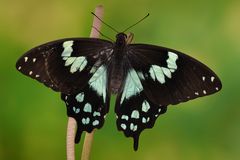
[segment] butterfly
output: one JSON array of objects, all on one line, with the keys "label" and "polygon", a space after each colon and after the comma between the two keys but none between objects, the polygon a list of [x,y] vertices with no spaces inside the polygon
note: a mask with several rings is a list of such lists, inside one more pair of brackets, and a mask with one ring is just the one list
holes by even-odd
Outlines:
[{"label": "butterfly", "polygon": [[95,128],[99,129],[103,126],[106,115],[109,111],[110,97],[113,93],[117,95],[115,104],[116,122],[118,130],[123,131],[125,136],[134,138],[134,150],[138,150],[138,143],[141,132],[145,129],[153,127],[156,120],[160,115],[166,113],[168,105],[175,105],[179,103],[218,92],[222,87],[221,81],[215,73],[205,65],[197,60],[183,53],[173,49],[147,44],[131,44],[127,43],[128,36],[123,32],[116,34],[116,41],[114,42],[97,38],[70,38],[53,41],[36,47],[30,50],[20,57],[16,64],[17,70],[26,75],[42,83],[53,90],[61,93],[61,99],[66,103],[68,116],[73,117],[77,122],[77,127],[75,143],[79,143],[82,131],[92,132]]}]

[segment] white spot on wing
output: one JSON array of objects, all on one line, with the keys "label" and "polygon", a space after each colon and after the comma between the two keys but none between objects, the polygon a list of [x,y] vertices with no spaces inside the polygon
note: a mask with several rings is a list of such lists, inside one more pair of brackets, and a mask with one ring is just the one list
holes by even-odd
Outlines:
[{"label": "white spot on wing", "polygon": [[148,112],[148,110],[150,109],[150,105],[149,104],[145,99],[142,104],[142,111],[144,112]]},{"label": "white spot on wing", "polygon": [[20,67],[19,65],[18,70],[21,70],[21,66]]},{"label": "white spot on wing", "polygon": [[151,121],[150,120],[150,117],[147,117],[147,122]]},{"label": "white spot on wing", "polygon": [[71,66],[70,71],[72,73],[76,72],[77,70],[82,71],[85,67],[87,63],[87,61],[85,57],[81,56],[76,58]]},{"label": "white spot on wing", "polygon": [[27,62],[28,58],[29,57],[24,57],[24,61]]},{"label": "white spot on wing", "polygon": [[131,118],[138,119],[139,117],[139,112],[137,110],[133,110],[135,111],[132,111]]},{"label": "white spot on wing", "polygon": [[77,95],[76,94],[75,100],[76,98],[77,102],[83,102],[84,100],[84,93],[82,92],[80,93]]},{"label": "white spot on wing", "polygon": [[137,130],[137,125],[134,125],[132,122],[130,125],[130,130],[135,131]]},{"label": "white spot on wing", "polygon": [[139,72],[137,73],[139,77],[141,80],[145,80],[144,76],[142,72]]},{"label": "white spot on wing", "polygon": [[96,116],[100,116],[100,112],[98,112],[94,111],[93,116],[95,117]]},{"label": "white spot on wing", "polygon": [[125,98],[126,99],[127,99],[133,96],[138,94],[139,93],[143,90],[143,87],[139,78],[135,70],[133,69],[131,69],[128,73],[125,83],[125,84],[121,98],[121,103],[120,101],[121,105]]},{"label": "white spot on wing", "polygon": [[128,121],[129,117],[126,115],[122,115],[121,119],[124,119]]},{"label": "white spot on wing", "polygon": [[107,82],[106,78],[107,76],[106,71],[106,67],[102,65],[102,66],[99,67],[97,71],[93,74],[92,78],[90,79],[88,83],[92,89],[96,91],[98,95],[103,97],[104,104],[106,101],[106,86]]},{"label": "white spot on wing", "polygon": [[30,70],[29,75],[32,75],[33,72],[31,71]]},{"label": "white spot on wing", "polygon": [[73,50],[72,47],[73,43],[72,39],[71,41],[65,41],[63,44],[64,51],[63,51],[61,56],[64,57],[70,57]]},{"label": "white spot on wing", "polygon": [[193,93],[196,95],[199,95],[199,93],[197,92]]},{"label": "white spot on wing", "polygon": [[211,78],[211,82],[213,82],[215,78],[215,77],[212,76]]},{"label": "white spot on wing", "polygon": [[95,66],[93,66],[90,71],[90,73],[95,73],[97,69],[97,67]]},{"label": "white spot on wing", "polygon": [[151,77],[155,82],[156,78],[161,84],[165,83],[165,77],[161,67],[160,67],[156,65],[152,65],[149,71]]},{"label": "white spot on wing", "polygon": [[77,57],[69,57],[64,59],[66,60],[65,65],[65,66],[69,66],[70,65],[75,61]]},{"label": "white spot on wing", "polygon": [[86,103],[83,110],[85,112],[90,112],[91,113],[92,112],[92,108],[91,104],[87,103]]},{"label": "white spot on wing", "polygon": [[36,58],[33,58],[33,63],[37,62],[36,61]]},{"label": "white spot on wing", "polygon": [[127,126],[124,124],[122,124],[120,125],[123,130],[126,130]]},{"label": "white spot on wing", "polygon": [[90,118],[88,117],[86,118],[82,118],[82,124],[89,124],[90,120]]},{"label": "white spot on wing", "polygon": [[80,66],[79,69],[80,72],[86,67],[87,63],[87,59],[85,57],[85,59]]},{"label": "white spot on wing", "polygon": [[146,123],[147,121],[145,117],[142,118],[142,123]]},{"label": "white spot on wing", "polygon": [[130,125],[130,130],[133,130],[134,128],[134,124],[132,122]]},{"label": "white spot on wing", "polygon": [[178,59],[178,55],[172,52],[168,52],[168,54],[167,65],[169,69],[173,69],[169,71],[173,72],[177,69],[176,60]]},{"label": "white spot on wing", "polygon": [[36,78],[40,77],[40,75],[36,74],[38,75],[35,75]]},{"label": "white spot on wing", "polygon": [[206,94],[207,93],[206,90],[203,90],[203,93]]},{"label": "white spot on wing", "polygon": [[205,81],[206,77],[204,76],[202,76],[202,80]]},{"label": "white spot on wing", "polygon": [[76,114],[80,112],[80,109],[75,107],[73,107],[73,110]]},{"label": "white spot on wing", "polygon": [[133,129],[133,131],[136,131],[137,129],[137,125],[135,125]]},{"label": "white spot on wing", "polygon": [[162,67],[161,67],[164,74],[169,78],[173,77],[171,75],[171,74],[170,70],[168,68]]},{"label": "white spot on wing", "polygon": [[96,120],[94,121],[93,121],[92,125],[95,126],[99,124],[99,122],[100,121]]}]

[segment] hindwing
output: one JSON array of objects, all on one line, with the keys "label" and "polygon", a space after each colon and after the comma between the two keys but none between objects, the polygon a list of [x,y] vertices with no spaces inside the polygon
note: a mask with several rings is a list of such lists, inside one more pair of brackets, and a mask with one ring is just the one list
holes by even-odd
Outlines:
[{"label": "hindwing", "polygon": [[118,95],[116,101],[115,112],[117,116],[117,126],[119,130],[124,132],[125,136],[133,138],[134,142],[134,150],[138,150],[138,145],[139,137],[141,133],[144,129],[153,127],[158,116],[166,112],[167,110],[167,106],[158,105],[153,103],[146,94],[140,78],[138,74],[131,66],[126,64],[125,68],[127,75],[123,83],[121,91]]},{"label": "hindwing", "polygon": [[69,117],[72,117],[76,120],[77,124],[77,130],[75,138],[75,143],[79,143],[81,135],[83,131],[91,132],[96,128],[100,128],[103,126],[104,122],[105,115],[108,113],[109,109],[110,94],[107,90],[107,74],[106,67],[107,66],[103,65],[98,68],[98,69],[93,75],[83,89],[79,90],[79,92],[75,94],[69,94],[71,95],[63,94],[61,95],[62,99],[66,104],[67,108],[67,113]]}]

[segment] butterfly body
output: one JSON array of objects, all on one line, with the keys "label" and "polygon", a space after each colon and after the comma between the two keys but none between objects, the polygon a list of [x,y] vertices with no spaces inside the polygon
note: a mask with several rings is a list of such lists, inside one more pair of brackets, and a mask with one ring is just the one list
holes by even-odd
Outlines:
[{"label": "butterfly body", "polygon": [[79,142],[82,131],[90,132],[94,129],[103,127],[106,115],[109,111],[110,99],[111,94],[117,94],[115,107],[115,111],[117,118],[116,122],[118,130],[123,131],[127,137],[133,137],[134,141],[134,149],[137,150],[138,146],[138,141],[140,134],[144,129],[153,127],[156,120],[159,116],[167,111],[167,106],[176,104],[200,97],[212,94],[220,90],[222,86],[220,80],[214,72],[205,65],[193,58],[181,52],[171,49],[154,45],[142,44],[128,44],[126,33],[117,34],[115,43],[105,40],[94,38],[71,38],[54,41],[44,44],[32,49],[24,54],[17,62],[16,67],[19,71],[28,76],[35,79],[56,91],[61,92],[61,98],[66,103],[68,115],[76,119],[78,127],[75,142]]},{"label": "butterfly body", "polygon": [[109,87],[109,89],[113,95],[119,93],[123,82],[126,75],[126,71],[124,61],[126,64],[126,50],[127,42],[126,44],[127,35],[123,33],[120,33],[116,35],[116,42],[112,45],[114,45],[113,50],[113,55],[111,59],[110,60],[108,67],[108,71],[109,78],[108,80],[110,84]]}]

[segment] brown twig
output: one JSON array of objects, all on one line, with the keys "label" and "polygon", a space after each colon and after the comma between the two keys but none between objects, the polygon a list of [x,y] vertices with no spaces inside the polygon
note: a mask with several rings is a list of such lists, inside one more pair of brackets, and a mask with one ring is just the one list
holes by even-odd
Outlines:
[{"label": "brown twig", "polygon": [[67,134],[67,138],[66,136],[67,140],[66,145],[67,156],[67,160],[75,160],[75,146],[74,141],[75,137],[76,123],[75,119],[71,117],[69,117],[68,119]]},{"label": "brown twig", "polygon": [[[73,118],[69,117],[68,119],[67,134],[67,142],[66,146],[67,154],[67,160],[75,160],[75,147],[74,143],[76,126],[76,122]],[[82,153],[81,160],[89,160],[90,158],[91,149],[93,141],[94,134],[94,130],[90,133],[86,133],[84,141]],[[97,30],[100,30],[101,26],[102,23],[95,17],[94,18],[92,27],[93,26],[97,29],[92,28],[91,31],[90,37],[94,37],[97,38],[101,35],[100,34]],[[96,8],[94,13],[100,18],[102,19],[104,11],[103,7],[102,5],[98,5]]]}]

